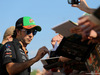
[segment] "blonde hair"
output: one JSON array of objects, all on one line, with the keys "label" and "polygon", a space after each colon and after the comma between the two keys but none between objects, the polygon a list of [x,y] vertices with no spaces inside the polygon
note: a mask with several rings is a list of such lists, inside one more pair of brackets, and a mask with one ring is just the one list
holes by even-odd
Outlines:
[{"label": "blonde hair", "polygon": [[3,39],[4,39],[8,38],[6,37],[10,35],[12,36],[15,29],[15,26],[12,26],[10,27],[6,30],[4,34]]}]

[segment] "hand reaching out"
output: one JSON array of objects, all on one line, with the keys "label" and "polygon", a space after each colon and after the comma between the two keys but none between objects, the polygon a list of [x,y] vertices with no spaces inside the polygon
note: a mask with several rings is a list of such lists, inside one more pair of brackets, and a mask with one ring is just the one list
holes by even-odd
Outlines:
[{"label": "hand reaching out", "polygon": [[73,4],[72,7],[76,7],[83,11],[84,11],[89,8],[85,0],[80,0],[79,4],[80,3],[81,4],[76,5],[78,4]]},{"label": "hand reaching out", "polygon": [[78,4],[73,4],[72,7],[76,7],[83,11],[88,12],[86,13],[92,14],[95,10],[96,9],[89,8],[85,0],[80,0],[79,4],[80,3],[81,4],[76,5]]},{"label": "hand reaching out", "polygon": [[49,55],[49,53],[48,49],[44,46],[42,47],[38,50],[36,57],[35,55],[35,57],[37,61],[44,57],[48,52]]},{"label": "hand reaching out", "polygon": [[78,25],[77,27],[71,28],[71,32],[74,33],[82,35],[82,41],[93,38],[96,38],[98,35],[100,38],[100,32],[99,34],[100,28],[100,21],[96,18],[90,15],[85,15],[87,16],[83,16],[79,18]]}]

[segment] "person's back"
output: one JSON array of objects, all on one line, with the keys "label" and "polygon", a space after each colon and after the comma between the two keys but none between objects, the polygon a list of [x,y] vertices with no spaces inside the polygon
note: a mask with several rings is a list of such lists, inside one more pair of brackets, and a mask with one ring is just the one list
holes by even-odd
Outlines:
[{"label": "person's back", "polygon": [[4,44],[7,42],[12,41],[13,40],[12,36],[15,29],[15,26],[10,26],[12,27],[7,28],[3,36],[2,44],[1,42],[0,45],[0,50],[3,45]]},{"label": "person's back", "polygon": [[[15,26],[12,26],[7,29],[6,30],[3,36],[2,44],[1,42],[0,45],[0,75],[6,75],[1,73],[4,71],[2,71],[3,69],[2,70],[1,60],[2,56],[1,58],[2,52],[2,48],[4,44],[8,42],[13,40],[12,36],[15,29]],[[4,73],[6,73],[5,71]]]}]

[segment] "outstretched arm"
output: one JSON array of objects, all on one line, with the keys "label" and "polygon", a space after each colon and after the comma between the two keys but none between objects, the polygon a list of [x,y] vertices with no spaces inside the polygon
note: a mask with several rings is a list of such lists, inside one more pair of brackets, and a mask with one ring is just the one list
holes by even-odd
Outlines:
[{"label": "outstretched arm", "polygon": [[10,74],[8,75],[14,75],[19,73],[30,67],[31,65],[38,61],[43,57],[44,57],[45,54],[48,53],[48,49],[45,47],[43,47],[39,49],[37,55],[33,58],[25,62],[19,63],[9,62],[11,63],[6,64],[6,68],[8,73]]},{"label": "outstretched arm", "polygon": [[85,0],[80,0],[80,4],[76,5],[78,4],[73,4],[72,7],[76,7],[83,11],[87,12],[87,13],[91,14],[97,9],[89,8]]}]

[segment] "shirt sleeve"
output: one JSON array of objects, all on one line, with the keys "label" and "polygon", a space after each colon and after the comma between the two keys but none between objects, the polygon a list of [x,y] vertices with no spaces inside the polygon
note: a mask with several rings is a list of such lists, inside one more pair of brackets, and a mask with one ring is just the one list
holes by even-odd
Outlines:
[{"label": "shirt sleeve", "polygon": [[11,62],[15,62],[16,61],[16,57],[14,47],[11,43],[6,43],[3,47],[2,51],[3,49],[2,60],[3,60],[2,63],[4,65]]}]

